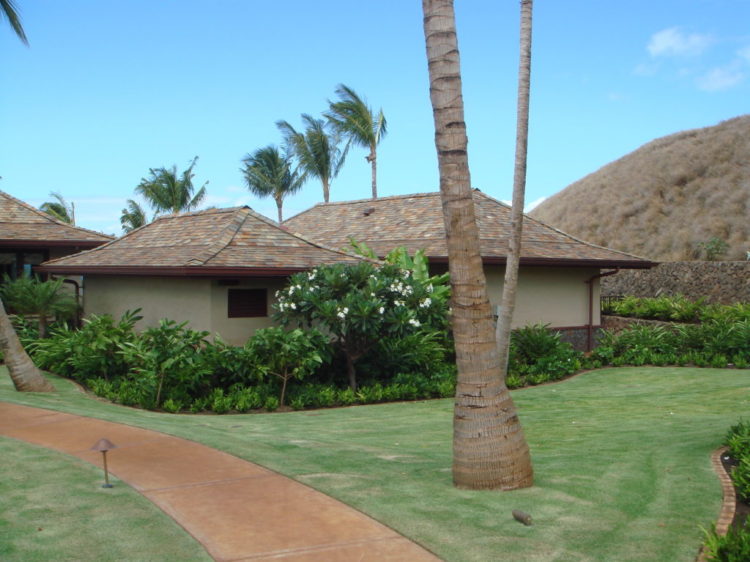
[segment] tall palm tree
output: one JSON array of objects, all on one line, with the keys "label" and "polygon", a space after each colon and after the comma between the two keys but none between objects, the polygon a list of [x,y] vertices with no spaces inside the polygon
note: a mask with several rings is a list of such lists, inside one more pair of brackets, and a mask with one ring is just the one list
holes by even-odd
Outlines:
[{"label": "tall palm tree", "polygon": [[372,198],[377,199],[377,146],[387,132],[387,123],[382,109],[375,115],[365,101],[346,85],[340,84],[336,90],[339,100],[335,102],[329,102],[329,111],[325,114],[337,131],[348,139],[351,143],[368,148],[370,152],[364,159],[371,164],[372,184]]},{"label": "tall palm tree", "polygon": [[45,202],[38,208],[42,211],[67,224],[75,225],[75,206],[72,201],[69,205],[64,197],[58,192],[51,192],[50,195],[55,201],[51,201]]},{"label": "tall palm tree", "polygon": [[517,106],[517,128],[513,191],[511,213],[511,228],[506,265],[500,317],[498,318],[497,333],[498,346],[502,364],[507,366],[511,334],[511,326],[516,300],[523,225],[523,213],[525,194],[528,138],[532,26],[532,0],[521,0],[520,49]]},{"label": "tall palm tree", "polygon": [[453,0],[423,0],[424,27],[430,82],[430,92],[436,131],[435,139],[440,171],[440,188],[447,239],[452,295],[452,318],[458,373],[454,413],[453,462],[453,481],[456,486],[474,489],[513,489],[532,485],[533,475],[529,451],[517,414],[505,381],[505,366],[501,363],[495,336],[492,312],[487,295],[470,183],[459,58]]},{"label": "tall palm tree", "polygon": [[12,280],[6,273],[3,279],[3,284],[0,288],[0,296],[11,311],[20,314],[37,316],[39,338],[47,338],[48,318],[53,316],[57,319],[69,319],[74,318],[77,312],[78,305],[72,294],[63,288],[63,279],[58,279],[42,281],[38,278],[24,275]]},{"label": "tall palm tree", "polygon": [[122,209],[120,220],[123,231],[126,233],[130,232],[148,223],[146,212],[139,203],[132,199],[128,199],[126,202],[126,208]]},{"label": "tall palm tree", "polygon": [[16,8],[15,8],[13,0],[0,0],[0,15],[6,19],[7,19],[9,24],[18,37],[27,47],[29,43],[22,25]]},{"label": "tall palm tree", "polygon": [[149,169],[150,177],[142,179],[140,184],[135,188],[136,193],[144,197],[157,213],[171,213],[176,214],[189,211],[198,206],[205,197],[207,181],[193,196],[194,188],[192,180],[194,176],[193,169],[199,157],[196,156],[185,171],[178,175],[176,165],[169,169],[165,168]]},{"label": "tall palm tree", "polygon": [[12,381],[17,391],[50,392],[55,390],[54,386],[43,376],[41,372],[34,364],[22,346],[12,325],[1,300],[0,301],[0,350],[3,354],[5,363]]},{"label": "tall palm tree", "polygon": [[248,154],[243,160],[244,166],[242,170],[247,187],[254,194],[260,197],[273,196],[277,206],[279,225],[283,220],[282,210],[284,198],[298,191],[304,182],[305,177],[292,167],[291,159],[286,154],[282,154],[276,146],[271,145],[256,150],[252,155]]},{"label": "tall palm tree", "polygon": [[321,181],[325,203],[329,202],[330,194],[330,183],[338,174],[344,162],[349,144],[342,151],[339,147],[339,138],[335,131],[331,135],[327,130],[325,121],[321,119],[316,119],[308,114],[302,114],[302,120],[305,127],[305,132],[298,132],[285,120],[277,121],[276,125],[284,136],[286,149],[294,156],[305,175],[317,178]]}]

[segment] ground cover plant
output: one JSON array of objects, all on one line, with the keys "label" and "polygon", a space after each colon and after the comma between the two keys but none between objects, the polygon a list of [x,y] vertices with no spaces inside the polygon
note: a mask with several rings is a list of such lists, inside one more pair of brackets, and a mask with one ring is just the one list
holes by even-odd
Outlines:
[{"label": "ground cover plant", "polygon": [[[744,370],[640,367],[590,371],[560,383],[526,388],[513,393],[535,461],[535,487],[507,493],[484,493],[456,489],[450,484],[452,400],[437,400],[258,415],[171,415],[122,407],[89,398],[64,379],[54,378],[59,391],[51,394],[16,393],[5,375],[0,376],[0,400],[54,409],[141,426],[195,440],[267,466],[340,499],[374,517],[451,561],[492,560],[500,556],[517,560],[693,560],[703,540],[703,533],[718,516],[722,491],[708,459],[725,432],[748,407],[750,372]],[[521,525],[510,516],[513,509],[524,510],[534,518],[531,528]]]},{"label": "ground cover plant", "polygon": [[212,560],[201,545],[156,506],[113,476],[114,488],[106,490],[101,488],[102,474],[101,469],[73,457],[12,439],[0,437],[0,456],[3,460],[3,477],[0,481],[0,559],[6,562],[21,562],[55,560],[94,560],[101,561],[140,560],[163,561],[181,560],[207,561]]}]

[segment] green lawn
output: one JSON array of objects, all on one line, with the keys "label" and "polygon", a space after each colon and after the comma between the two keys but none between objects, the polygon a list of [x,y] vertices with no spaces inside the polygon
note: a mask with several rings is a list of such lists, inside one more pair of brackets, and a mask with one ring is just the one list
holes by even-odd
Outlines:
[{"label": "green lawn", "polygon": [[[703,539],[699,526],[709,527],[718,515],[722,493],[709,458],[730,425],[750,413],[750,370],[667,368],[620,368],[590,372],[558,384],[520,390],[513,393],[531,447],[536,479],[534,488],[512,492],[471,492],[451,487],[451,399],[265,415],[207,416],[157,414],[115,406],[83,396],[70,382],[55,378],[59,392],[53,395],[15,394],[6,375],[0,376],[0,399],[142,426],[199,441],[282,472],[358,508],[417,541],[447,560],[607,560],[692,561]],[[526,528],[511,517],[513,508],[531,513],[535,525]]]}]

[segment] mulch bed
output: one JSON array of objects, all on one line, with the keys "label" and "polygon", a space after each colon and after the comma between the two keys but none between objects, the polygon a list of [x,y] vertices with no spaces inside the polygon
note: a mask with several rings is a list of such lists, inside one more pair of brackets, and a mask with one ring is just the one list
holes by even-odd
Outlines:
[{"label": "mulch bed", "polygon": [[[732,521],[732,526],[738,528],[745,524],[750,514],[750,504],[742,500],[742,498],[735,492],[736,500],[734,517]],[[721,455],[722,465],[727,474],[730,475],[733,468],[739,464],[738,460],[734,458],[727,453]]]}]

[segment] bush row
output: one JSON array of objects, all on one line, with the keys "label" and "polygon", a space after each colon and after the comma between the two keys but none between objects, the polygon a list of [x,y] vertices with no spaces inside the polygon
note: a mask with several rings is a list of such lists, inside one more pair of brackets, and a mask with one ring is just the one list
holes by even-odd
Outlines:
[{"label": "bush row", "polygon": [[618,300],[604,300],[602,306],[602,313],[620,316],[656,320],[692,323],[715,321],[735,322],[745,320],[750,320],[750,303],[739,303],[732,305],[708,304],[702,299],[692,301],[682,296],[667,296],[651,298],[628,296]]},{"label": "bush row", "polygon": [[[750,560],[750,528],[746,520],[740,524],[736,522],[729,529],[726,535],[720,536],[716,533],[715,526],[706,534],[705,551],[707,560],[714,562],[742,562]],[[729,429],[723,443],[728,447],[728,453],[736,463],[731,472],[731,477],[739,498],[746,503],[750,502],[750,422],[741,421]]]}]

